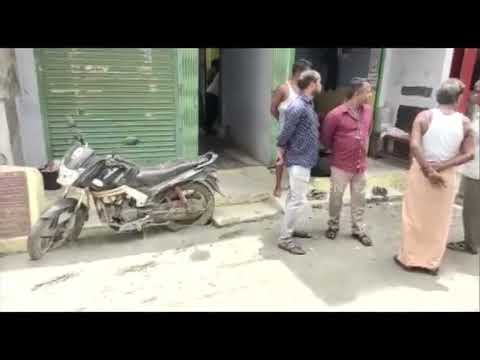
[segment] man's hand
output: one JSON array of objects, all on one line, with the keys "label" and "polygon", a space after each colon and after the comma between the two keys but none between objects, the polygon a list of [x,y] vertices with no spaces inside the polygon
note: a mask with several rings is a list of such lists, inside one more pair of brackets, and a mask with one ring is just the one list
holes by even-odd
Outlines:
[{"label": "man's hand", "polygon": [[437,173],[443,171],[444,167],[444,164],[441,162],[430,162],[429,164],[432,169]]},{"label": "man's hand", "polygon": [[284,153],[283,149],[277,149],[276,165],[279,166],[283,166],[284,164]]},{"label": "man's hand", "polygon": [[433,170],[429,172],[427,176],[428,180],[430,181],[432,185],[442,187],[446,187],[446,184],[444,178],[436,171],[432,169]]}]

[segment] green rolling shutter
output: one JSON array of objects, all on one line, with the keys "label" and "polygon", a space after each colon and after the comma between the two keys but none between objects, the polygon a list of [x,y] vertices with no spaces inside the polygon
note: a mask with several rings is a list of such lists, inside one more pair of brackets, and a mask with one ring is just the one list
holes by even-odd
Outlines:
[{"label": "green rolling shutter", "polygon": [[[184,126],[178,122],[178,107],[177,94],[184,87],[177,81],[179,66],[177,49],[85,49],[47,49],[36,49],[37,69],[43,115],[50,159],[61,158],[71,142],[72,131],[68,126],[68,120],[73,119],[81,130],[89,144],[102,156],[115,151],[129,159],[144,164],[150,164],[192,155],[184,153],[183,138]],[[141,141],[137,146],[122,145],[122,141],[128,136],[135,136]],[[190,127],[195,127],[198,114],[191,114]],[[192,60],[193,73],[190,80],[195,79],[195,64]],[[196,107],[190,105],[190,111],[196,111]],[[196,91],[192,91],[192,97],[196,99]],[[188,128],[189,135],[196,130]],[[189,141],[197,141],[190,136]],[[195,60],[194,54],[189,57]]]}]

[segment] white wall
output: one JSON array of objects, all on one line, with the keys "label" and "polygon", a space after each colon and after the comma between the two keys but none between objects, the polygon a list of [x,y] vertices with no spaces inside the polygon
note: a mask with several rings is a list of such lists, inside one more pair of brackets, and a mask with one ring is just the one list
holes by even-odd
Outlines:
[{"label": "white wall", "polygon": [[265,164],[270,164],[272,155],[272,120],[270,114],[270,106],[272,82],[272,49],[222,49],[221,58],[222,84],[222,123],[229,127],[229,134],[236,145],[244,150],[257,160]]},{"label": "white wall", "polygon": [[[450,71],[453,54],[453,48],[414,48],[392,49],[390,48],[385,50],[385,55],[380,94],[378,102],[378,107],[388,106],[392,108],[395,115],[399,105],[406,105],[424,107],[432,107],[436,105],[435,97],[435,93],[442,81],[448,78]],[[401,96],[401,90],[402,86],[421,86],[432,87],[433,90],[430,98],[414,96]]]},{"label": "white wall", "polygon": [[0,153],[4,155],[7,159],[7,165],[13,165],[14,163],[12,147],[10,140],[10,132],[7,120],[5,105],[4,100],[0,99]]},{"label": "white wall", "polygon": [[17,73],[20,89],[20,93],[16,100],[19,124],[21,133],[23,154],[25,165],[29,166],[40,167],[46,164],[47,160],[46,146],[41,114],[36,71],[33,49],[15,49]]},{"label": "white wall", "polygon": [[0,48],[0,152],[4,154],[7,158],[8,164],[23,165],[23,160],[21,138],[16,108],[15,103],[15,99],[19,89],[18,84],[15,57],[15,53],[13,48]]}]

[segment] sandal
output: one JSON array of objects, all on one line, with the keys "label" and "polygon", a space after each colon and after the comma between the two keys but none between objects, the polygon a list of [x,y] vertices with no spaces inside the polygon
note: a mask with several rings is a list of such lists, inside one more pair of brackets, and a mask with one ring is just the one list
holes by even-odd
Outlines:
[{"label": "sandal", "polygon": [[328,239],[333,240],[335,239],[339,231],[339,229],[335,229],[335,228],[330,227],[326,230],[325,235]]},{"label": "sandal", "polygon": [[310,233],[302,231],[294,231],[292,235],[294,237],[300,238],[304,238],[308,239],[312,238],[312,235]]},{"label": "sandal", "polygon": [[454,251],[465,252],[475,255],[478,254],[478,251],[465,241],[461,241],[459,242],[455,242],[449,243],[447,244],[447,248]]},{"label": "sandal", "polygon": [[369,246],[373,246],[372,241],[368,235],[364,234],[352,234],[352,237],[358,240],[363,245],[368,247]]},{"label": "sandal", "polygon": [[292,242],[284,243],[286,242],[282,242],[278,244],[278,247],[283,250],[290,252],[291,254],[300,255],[305,255],[306,253],[299,245]]}]

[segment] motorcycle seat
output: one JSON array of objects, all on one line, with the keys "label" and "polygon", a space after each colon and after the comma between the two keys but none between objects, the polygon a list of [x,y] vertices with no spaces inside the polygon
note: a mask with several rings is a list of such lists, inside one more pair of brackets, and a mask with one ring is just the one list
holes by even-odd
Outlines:
[{"label": "motorcycle seat", "polygon": [[142,168],[139,172],[136,177],[139,182],[144,185],[149,186],[153,186],[162,182],[168,180],[177,176],[184,172],[194,168],[199,164],[199,161],[195,161],[193,162],[185,162],[153,168]]}]

